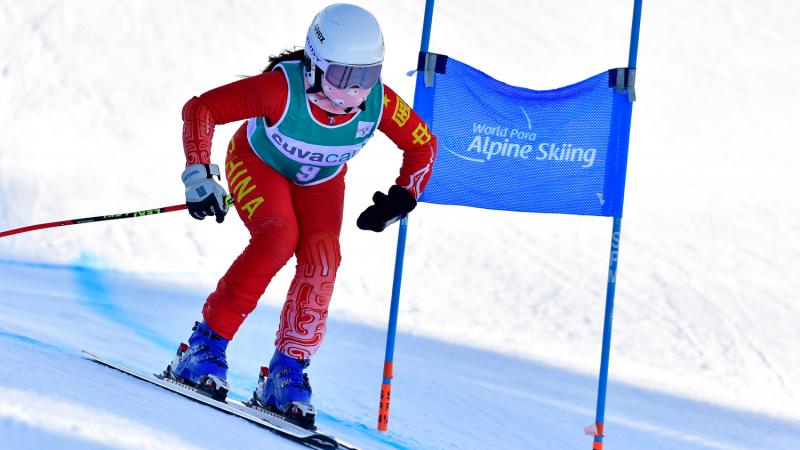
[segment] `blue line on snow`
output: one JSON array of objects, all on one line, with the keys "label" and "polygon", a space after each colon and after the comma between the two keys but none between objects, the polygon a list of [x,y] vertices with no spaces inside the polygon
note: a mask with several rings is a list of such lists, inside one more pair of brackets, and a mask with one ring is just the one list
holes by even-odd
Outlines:
[{"label": "blue line on snow", "polygon": [[[115,297],[111,293],[111,289],[106,279],[106,274],[101,270],[91,268],[91,264],[78,264],[72,268],[77,286],[76,290],[81,296],[87,307],[114,323],[124,327],[150,342],[168,351],[174,349],[175,342],[166,338],[130,317],[115,301]],[[81,256],[80,261],[86,263],[86,256]]]},{"label": "blue line on snow", "polygon": [[56,346],[33,338],[27,336],[0,330],[0,338],[7,338],[18,341],[52,350],[58,351],[64,353],[72,354],[72,352],[63,347]]}]

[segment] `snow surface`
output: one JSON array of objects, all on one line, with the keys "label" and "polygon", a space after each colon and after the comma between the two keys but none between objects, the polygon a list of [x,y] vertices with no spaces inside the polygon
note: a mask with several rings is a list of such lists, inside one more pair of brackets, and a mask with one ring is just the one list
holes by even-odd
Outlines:
[{"label": "snow surface", "polygon": [[[607,415],[607,448],[800,449],[800,226],[797,83],[800,4],[778,1],[677,1],[644,5],[617,298]],[[331,331],[310,372],[323,425],[337,435],[370,448],[588,448],[580,429],[593,421],[610,225],[609,219],[548,215],[514,214],[422,204],[410,219],[390,434],[374,433],[396,231],[374,234],[356,230],[355,219],[376,189],[386,189],[396,176],[401,154],[380,136],[350,166],[342,241],[344,260],[333,301]],[[0,229],[64,219],[152,208],[182,202],[180,110],[187,98],[262,69],[268,55],[302,42],[308,21],[327,2],[199,1],[190,2],[16,1],[0,0]],[[81,347],[148,371],[160,370],[198,316],[203,299],[248,239],[234,214],[222,226],[175,213],[150,218],[68,227],[0,239],[0,356],[0,438],[12,448],[218,448],[289,445],[259,430],[79,359]],[[608,68],[626,65],[632,2],[576,0],[545,2],[464,0],[437,3],[430,49],[465,61],[508,83],[543,89],[569,84]],[[292,273],[284,270],[230,347],[235,395],[246,397],[269,353],[279,308]],[[384,80],[410,101],[414,80],[403,75],[416,63],[423,1],[411,2],[361,2],[381,20],[388,49]],[[217,127],[213,160],[221,164],[222,148],[238,124]]]},{"label": "snow surface", "polygon": [[[5,293],[0,300],[0,338],[4,363],[0,368],[0,432],[8,448],[21,449],[146,448],[298,448],[293,444],[251,425],[79,357],[83,348],[143,371],[161,371],[194,318],[198,292],[152,283],[129,275],[85,268],[39,265],[0,261],[0,285]],[[509,357],[403,333],[398,336],[398,360],[391,407],[390,433],[384,435],[374,430],[383,352],[384,331],[352,322],[332,320],[325,348],[314,360],[310,376],[321,411],[319,427],[367,449],[509,448],[574,449],[589,448],[591,439],[581,435],[582,427],[593,420],[596,378],[540,362]],[[608,449],[789,449],[797,446],[800,424],[666,394],[615,381],[609,387]],[[254,387],[259,366],[269,358],[279,310],[275,305],[263,305],[229,346],[230,379],[235,397],[246,400]]]}]

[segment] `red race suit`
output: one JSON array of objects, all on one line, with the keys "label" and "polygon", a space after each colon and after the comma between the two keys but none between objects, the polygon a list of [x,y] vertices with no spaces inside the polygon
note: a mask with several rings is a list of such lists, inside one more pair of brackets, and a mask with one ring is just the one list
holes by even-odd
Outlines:
[{"label": "red race suit", "polygon": [[[319,184],[303,186],[294,183],[263,162],[248,144],[246,121],[229,141],[225,166],[226,179],[238,213],[251,235],[250,242],[219,281],[215,291],[209,295],[203,308],[203,317],[210,328],[226,339],[232,339],[245,318],[251,313],[273,277],[294,255],[297,259],[296,272],[283,307],[275,345],[281,353],[300,358],[310,358],[320,346],[325,334],[328,309],[340,260],[339,238],[342,222],[346,167],[335,177]],[[189,100],[183,108],[183,142],[187,165],[210,163],[211,142],[215,125],[259,117],[265,118],[268,124],[277,124],[286,108],[289,88],[286,78],[279,69],[219,87]],[[403,152],[403,161],[396,184],[404,188],[416,198],[421,194],[430,176],[438,142],[421,118],[388,86],[384,85],[383,109],[378,129],[390,138]],[[356,114],[332,115],[308,102],[313,118],[324,125],[339,125],[349,120]]]}]

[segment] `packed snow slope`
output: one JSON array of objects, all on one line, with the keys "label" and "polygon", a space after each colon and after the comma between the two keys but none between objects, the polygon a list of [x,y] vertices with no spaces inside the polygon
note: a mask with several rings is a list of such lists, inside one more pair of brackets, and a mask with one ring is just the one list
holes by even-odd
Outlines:
[{"label": "packed snow slope", "polygon": [[[0,346],[4,363],[0,366],[0,433],[5,448],[19,450],[107,448],[158,449],[301,448],[264,430],[79,357],[82,348],[145,372],[161,371],[194,319],[197,292],[117,273],[83,268],[0,261]],[[355,323],[332,320],[325,349],[315,357],[309,372],[320,414],[319,427],[364,449],[589,449],[592,441],[581,430],[593,420],[596,378],[560,367],[400,333],[391,409],[390,434],[375,432],[379,385],[381,381],[384,331]],[[740,410],[724,408],[615,381],[610,385],[607,447],[614,449],[748,450],[753,449],[786,450],[800,445],[800,424]],[[229,346],[230,379],[235,397],[245,400],[254,388],[259,366],[269,358],[279,310],[276,305],[263,305]]]},{"label": "packed snow slope", "polygon": [[[619,275],[610,378],[632,389],[627,397],[609,392],[609,440],[614,433],[614,412],[664,408],[658,413],[687,419],[700,407],[723,423],[740,413],[755,427],[774,418],[795,427],[800,418],[800,327],[800,219],[797,108],[800,4],[777,1],[677,1],[644,4]],[[0,1],[0,229],[56,220],[151,208],[183,202],[180,107],[193,95],[260,71],[269,55],[303,42],[308,21],[327,2],[201,1],[188,2]],[[552,379],[586,380],[582,398],[573,398],[574,383],[558,383],[569,404],[591,415],[599,352],[610,226],[609,219],[508,213],[423,204],[412,214],[399,326],[414,346],[398,346],[398,365],[421,365],[413,389],[431,389],[432,402],[454,402],[466,409],[480,405],[464,361],[502,373],[506,361],[516,375],[482,381],[499,399],[513,390],[538,393],[516,398],[526,418],[518,423],[552,436],[565,430],[536,420],[551,416],[537,398],[550,385],[540,369],[553,370]],[[126,339],[159,337],[162,350],[186,336],[205,296],[248,240],[235,214],[222,225],[177,214],[56,229],[0,239],[3,259],[133,272],[143,279],[171,281],[141,304],[120,299],[122,307],[147,306],[151,310],[119,334],[109,331],[95,337],[141,355],[135,361],[144,371],[164,359]],[[632,1],[466,1],[437,3],[430,48],[471,64],[508,83],[541,89],[563,86],[627,62]],[[354,220],[376,190],[390,187],[400,163],[400,153],[380,136],[350,166],[342,243],[344,257],[331,312],[332,319],[366,326],[361,337],[332,334],[317,359],[381,358],[386,320],[396,229],[378,234],[357,231]],[[2,294],[3,333],[27,369],[50,357],[76,368],[75,351],[85,343],[72,334],[50,336],[50,309],[31,306],[30,316],[17,315],[25,297]],[[423,1],[407,2],[358,2],[374,12],[383,25],[387,51],[384,81],[411,101],[414,81],[404,74],[416,65]],[[265,312],[248,320],[242,333],[270,330],[292,273],[287,269],[272,283],[262,302]],[[351,421],[370,427],[373,385],[352,395],[365,405]],[[224,145],[238,124],[217,127],[212,159],[221,165]],[[710,405],[647,401],[654,390],[673,398],[690,398]],[[315,381],[331,377],[342,367],[333,362],[326,372],[315,364]],[[420,361],[417,352],[432,348],[444,349],[435,361]],[[41,289],[58,275],[43,270],[37,283]],[[425,431],[405,429],[404,436],[432,436],[432,425]],[[417,424],[436,424],[444,415],[428,412],[431,420]],[[495,409],[490,423],[510,420]],[[463,392],[441,388],[454,379]],[[254,352],[242,337],[238,352]],[[4,284],[17,282],[7,271],[4,265]],[[475,422],[455,428],[477,432]],[[336,339],[360,343],[350,349]]]}]

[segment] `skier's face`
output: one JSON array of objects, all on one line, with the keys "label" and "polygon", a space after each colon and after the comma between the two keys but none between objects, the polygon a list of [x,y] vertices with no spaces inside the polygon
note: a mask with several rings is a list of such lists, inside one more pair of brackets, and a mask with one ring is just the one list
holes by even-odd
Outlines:
[{"label": "skier's face", "polygon": [[[336,114],[345,114],[360,106],[366,100],[372,89],[372,87],[366,89],[355,86],[349,88],[339,89],[331,85],[328,81],[323,78],[322,83],[322,92],[318,92],[307,94],[310,101],[329,113]],[[307,79],[305,79],[306,89],[310,87]]]}]

